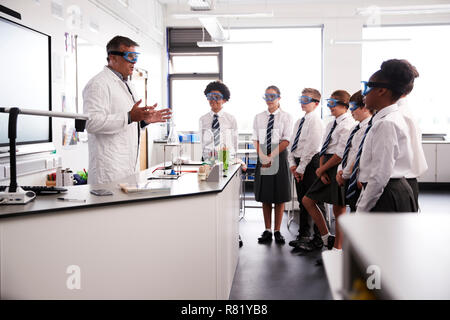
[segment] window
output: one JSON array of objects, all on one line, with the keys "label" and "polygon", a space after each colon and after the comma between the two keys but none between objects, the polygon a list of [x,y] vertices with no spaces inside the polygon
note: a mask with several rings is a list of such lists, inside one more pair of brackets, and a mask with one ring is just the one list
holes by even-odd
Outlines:
[{"label": "window", "polygon": [[450,108],[447,96],[448,86],[445,78],[450,72],[450,42],[446,39],[450,39],[450,25],[424,25],[420,26],[401,26],[367,27],[363,29],[363,39],[403,39],[398,41],[368,42],[363,43],[362,80],[368,79],[380,66],[383,61],[394,58],[408,60],[416,67],[420,75],[415,81],[414,89],[408,98],[410,106],[418,121],[423,133],[449,133],[450,123]]},{"label": "window", "polygon": [[281,28],[259,29],[230,29],[231,40],[236,41],[255,40],[266,41],[272,41],[272,43],[254,44],[241,44],[224,46],[224,83],[229,87],[231,94],[230,100],[224,107],[227,112],[236,116],[239,131],[252,132],[254,115],[267,109],[267,105],[262,98],[265,89],[270,85],[275,85],[280,89],[282,98],[280,102],[281,108],[292,114],[295,119],[300,117],[302,111],[298,99],[303,88],[308,87],[315,88],[322,92],[322,27],[309,27],[307,28]]}]

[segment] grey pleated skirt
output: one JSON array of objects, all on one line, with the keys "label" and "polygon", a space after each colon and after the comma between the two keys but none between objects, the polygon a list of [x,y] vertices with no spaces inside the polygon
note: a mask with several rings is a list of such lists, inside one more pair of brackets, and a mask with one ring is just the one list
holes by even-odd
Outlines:
[{"label": "grey pleated skirt", "polygon": [[391,178],[388,183],[384,189],[382,194],[375,205],[370,211],[373,212],[417,212],[418,210],[415,200],[413,191],[411,187],[408,183],[405,178]]},{"label": "grey pleated skirt", "polygon": [[[259,158],[256,166],[254,188],[255,200],[259,202],[268,203],[275,203],[275,204],[287,202],[291,200],[291,177],[287,158],[288,154],[287,150],[283,150],[273,162],[271,168],[263,168]],[[264,151],[264,146],[260,146]],[[271,149],[274,150],[276,146]]]},{"label": "grey pleated skirt", "polygon": [[[343,188],[339,186],[336,180],[337,169],[337,165],[326,171],[330,179],[331,183],[329,184],[324,184],[320,178],[317,178],[315,182],[311,186],[306,195],[307,197],[316,201],[321,201],[330,204],[342,206],[345,206],[345,204],[343,192]],[[324,154],[326,163],[332,156],[332,154]]]}]

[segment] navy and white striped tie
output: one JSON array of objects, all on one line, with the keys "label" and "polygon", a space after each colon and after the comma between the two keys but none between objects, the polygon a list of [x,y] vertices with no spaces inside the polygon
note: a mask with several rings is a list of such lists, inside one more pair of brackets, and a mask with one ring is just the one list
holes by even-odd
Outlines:
[{"label": "navy and white striped tie", "polygon": [[363,147],[365,139],[368,133],[372,126],[373,115],[368,124],[368,125],[358,149],[358,151],[349,181],[348,190],[347,188],[346,197],[347,199],[351,198],[356,192],[357,186],[357,177],[359,170],[360,159],[361,157]]},{"label": "navy and white striped tie", "polygon": [[296,150],[298,143],[302,128],[305,121],[305,117],[303,117],[300,122],[299,125],[294,141],[291,150],[291,152],[294,152]]},{"label": "navy and white striped tie", "polygon": [[319,158],[320,157],[325,154],[326,151],[331,140],[331,136],[337,125],[337,121],[335,120],[331,129],[325,141],[319,154]]},{"label": "navy and white striped tie", "polygon": [[343,169],[346,167],[347,163],[347,161],[351,145],[352,145],[352,141],[353,137],[355,134],[360,128],[360,124],[358,124],[351,133],[347,141],[344,152],[342,160],[342,167]]},{"label": "navy and white striped tie", "polygon": [[218,119],[218,115],[214,113],[212,125],[212,130],[214,138],[214,145],[216,148],[219,144],[220,142],[220,125]]},{"label": "navy and white striped tie", "polygon": [[272,150],[271,149],[271,145],[272,133],[274,122],[274,115],[272,114],[270,114],[267,127],[266,140],[267,151],[267,155],[270,155]]}]

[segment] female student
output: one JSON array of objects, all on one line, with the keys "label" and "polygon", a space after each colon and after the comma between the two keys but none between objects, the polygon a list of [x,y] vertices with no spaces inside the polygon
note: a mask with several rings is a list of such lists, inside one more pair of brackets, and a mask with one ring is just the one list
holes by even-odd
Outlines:
[{"label": "female student", "polygon": [[[413,156],[407,124],[396,103],[402,95],[406,94],[411,83],[414,79],[414,73],[408,64],[400,60],[390,60],[383,63],[380,69],[371,76],[368,82],[363,82],[362,92],[365,97],[366,106],[376,112],[370,121],[360,154],[359,182],[364,186],[357,204],[357,212],[412,212],[417,210],[412,190],[405,177],[411,170],[412,158]],[[357,166],[352,170],[358,170]]]},{"label": "female student", "polygon": [[373,113],[372,111],[365,107],[360,89],[350,97],[350,110],[354,119],[358,122],[352,129],[348,138],[341,163],[338,168],[336,179],[339,185],[343,187],[343,191],[345,198],[345,202],[350,208],[352,213],[356,211],[356,203],[360,193],[360,189],[356,188],[354,193],[350,194],[347,193],[349,181],[355,162],[359,147],[369,123],[371,117]]},{"label": "female student", "polygon": [[[342,191],[336,180],[337,168],[342,159],[347,139],[351,129],[356,124],[348,111],[349,105],[350,94],[344,90],[338,90],[333,92],[327,104],[336,120],[330,122],[327,126],[326,135],[319,154],[320,158],[320,166],[316,172],[317,178],[302,200],[303,204],[319,229],[323,243],[329,249],[335,248],[341,250],[342,242],[342,238],[338,222],[338,218],[346,211],[345,203]],[[333,212],[336,219],[336,238],[330,234],[324,218],[317,206],[318,201],[322,201],[333,205]],[[313,251],[313,244],[310,242],[300,246],[300,250]]]},{"label": "female student", "polygon": [[256,115],[254,119],[252,140],[258,154],[258,158],[255,175],[254,191],[256,201],[263,203],[263,211],[265,226],[266,229],[258,240],[261,243],[266,243],[272,241],[271,220],[272,204],[275,204],[275,217],[274,236],[277,243],[284,244],[285,240],[280,231],[281,224],[284,210],[284,203],[291,200],[290,180],[288,163],[287,159],[288,153],[286,149],[289,143],[292,126],[292,118],[290,114],[280,109],[280,90],[275,86],[269,86],[266,90],[263,98],[266,102],[268,109]]}]

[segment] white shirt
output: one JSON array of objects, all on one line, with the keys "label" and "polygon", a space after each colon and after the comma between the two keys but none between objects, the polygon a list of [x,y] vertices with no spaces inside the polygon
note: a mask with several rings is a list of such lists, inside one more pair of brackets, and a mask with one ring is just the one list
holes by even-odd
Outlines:
[{"label": "white shirt", "polygon": [[[350,113],[351,112],[347,112],[336,118],[337,125],[331,136],[331,139],[327,149],[326,154],[335,154],[341,158],[342,158],[347,140],[350,133],[355,124],[354,120]],[[322,145],[324,144],[329,133],[333,125],[334,121],[330,121],[327,125],[325,133],[323,137]]]},{"label": "white shirt", "polygon": [[[280,141],[284,140],[289,141],[292,129],[292,116],[288,113],[278,108],[274,113],[274,124],[273,126],[271,140],[273,145],[279,144]],[[252,141],[259,141],[260,144],[265,144],[266,141],[267,129],[270,114],[267,110],[256,115],[254,119]]]},{"label": "white shirt", "polygon": [[398,107],[404,118],[408,127],[409,133],[411,140],[411,145],[413,153],[412,167],[409,173],[404,177],[409,178],[417,178],[423,174],[427,171],[428,167],[425,157],[422,144],[422,137],[420,129],[416,120],[409,107],[408,102],[406,98],[402,98],[397,101]]},{"label": "white shirt", "polygon": [[359,182],[367,182],[366,188],[362,191],[357,204],[357,212],[368,212],[375,206],[390,178],[402,178],[410,171],[412,160],[412,147],[411,149],[408,127],[401,112],[400,112],[396,103],[384,108],[374,115],[371,128],[365,139],[360,162]]},{"label": "white shirt", "polygon": [[[233,158],[236,153],[238,146],[238,135],[237,122],[234,116],[226,112],[222,109],[217,113],[219,122],[220,132],[220,141],[219,146],[226,146],[230,152],[230,153]],[[200,137],[202,148],[202,155],[204,159],[209,159],[211,153],[214,149],[214,135],[212,131],[212,126],[213,118],[215,113],[211,111],[199,118],[199,127]]]},{"label": "white shirt", "polygon": [[319,152],[321,148],[322,139],[324,132],[324,125],[319,115],[316,111],[308,113],[303,117],[305,118],[300,135],[298,140],[297,147],[292,153],[291,150],[293,144],[296,136],[301,119],[297,120],[293,128],[290,144],[288,148],[289,154],[288,158],[290,167],[297,165],[294,158],[301,158],[296,170],[299,174],[304,174],[305,169],[315,154]]},{"label": "white shirt", "polygon": [[[354,162],[355,162],[359,147],[363,137],[368,125],[371,115],[359,123],[360,128],[354,135],[352,139],[351,146],[349,152],[345,169],[343,171],[343,179],[349,179],[351,175]],[[346,143],[349,137],[349,136],[356,126],[356,124],[350,131],[348,136],[346,137]],[[337,171],[342,170],[342,163],[340,163]]]}]

